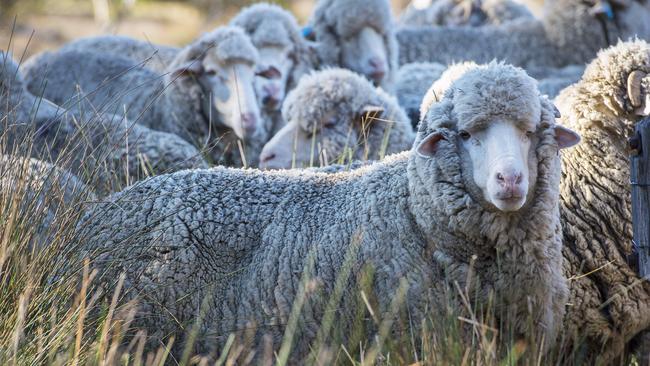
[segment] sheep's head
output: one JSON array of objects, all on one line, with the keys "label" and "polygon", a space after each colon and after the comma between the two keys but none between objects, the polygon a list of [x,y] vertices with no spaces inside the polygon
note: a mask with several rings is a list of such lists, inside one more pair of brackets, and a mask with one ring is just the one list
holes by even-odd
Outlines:
[{"label": "sheep's head", "polygon": [[[420,127],[420,138],[415,148],[419,157],[423,159],[435,159],[442,141],[455,150],[460,158],[462,180],[471,197],[482,204],[506,212],[517,211],[529,201],[538,177],[539,147],[550,139],[560,149],[572,146],[580,140],[575,132],[554,123],[554,106],[539,94],[535,80],[526,75],[524,71],[512,66],[494,63],[483,66],[463,65],[466,73],[449,72],[457,78],[444,93],[441,103],[433,104]],[[440,108],[448,107],[446,113],[440,114]]]},{"label": "sheep's head", "polygon": [[277,5],[258,3],[244,9],[231,21],[231,25],[241,27],[250,37],[260,56],[260,63],[258,67],[258,75],[255,80],[255,87],[260,105],[271,111],[279,110],[284,99],[292,74],[300,61],[296,58],[296,54],[302,52],[301,48],[306,47],[306,42],[302,37],[298,24],[293,15]]},{"label": "sheep's head", "polygon": [[181,51],[174,61],[169,77],[178,82],[188,85],[188,88],[199,94],[202,102],[202,110],[208,123],[214,123],[219,122],[227,127],[231,128],[238,137],[243,139],[253,136],[261,127],[260,113],[254,88],[254,82],[258,60],[258,54],[248,37],[237,27],[222,27],[203,36],[196,42]]},{"label": "sheep's head", "polygon": [[377,86],[385,86],[389,81],[391,70],[395,64],[394,58],[396,52],[394,35],[392,31],[393,23],[389,2],[384,0],[375,1],[370,6],[367,1],[357,0],[333,0],[319,2],[313,19],[314,37],[318,44],[320,57],[325,64],[332,65],[337,65],[354,71],[365,76]]},{"label": "sheep's head", "polygon": [[[380,149],[383,135],[388,132],[386,119],[391,119],[390,113],[378,91],[364,78],[347,70],[337,69],[330,69],[303,77],[296,88],[289,93],[283,107],[283,117],[287,123],[265,146],[260,156],[260,168],[273,169],[312,166],[333,161],[341,157],[351,157],[356,159],[375,158]],[[400,121],[405,124],[409,122]]]}]

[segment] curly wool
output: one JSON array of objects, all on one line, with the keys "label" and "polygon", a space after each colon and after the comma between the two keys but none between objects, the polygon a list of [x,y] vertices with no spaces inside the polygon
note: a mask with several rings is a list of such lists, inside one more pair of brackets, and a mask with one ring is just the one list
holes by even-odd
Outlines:
[{"label": "curly wool", "polygon": [[[228,165],[243,166],[235,133],[221,122],[222,116],[205,112],[210,96],[195,78],[179,78],[168,73],[162,76],[125,58],[76,49],[44,54],[31,58],[25,68],[27,88],[34,93],[61,105],[69,105],[89,101],[93,110],[124,115],[129,119],[152,129],[174,134],[202,149],[206,149],[213,162]],[[171,71],[192,61],[201,61],[207,50],[215,50],[217,58],[223,63],[248,61],[252,64],[257,63],[258,53],[242,30],[234,27],[223,27],[205,35],[176,54],[174,60],[166,66]],[[258,135],[248,141],[246,146],[262,146],[259,141],[266,141],[268,131],[261,130]],[[245,149],[250,155],[249,162],[253,160],[260,152]],[[42,87],[46,79],[46,88]]]},{"label": "curly wool", "polygon": [[395,94],[401,107],[405,110],[411,121],[415,129],[420,120],[420,108],[423,99],[432,84],[439,78],[446,69],[445,65],[434,63],[411,63],[400,67],[396,77]]},{"label": "curly wool", "polygon": [[[515,115],[541,119],[536,155],[538,160],[535,194],[520,214],[505,214],[484,207],[467,188],[467,172],[456,145],[458,118],[471,112],[456,103],[459,93],[433,106],[420,128],[417,141],[435,130],[445,135],[434,158],[424,158],[411,151],[387,157],[384,161],[343,173],[329,174],[295,170],[267,172],[221,168],[180,172],[140,182],[90,209],[79,227],[79,238],[85,245],[85,253],[101,271],[98,280],[110,294],[118,273],[125,273],[126,300],[138,296],[142,304],[136,322],[147,329],[154,342],[172,334],[180,338],[186,326],[195,322],[198,309],[207,309],[197,339],[198,352],[206,352],[225,341],[230,333],[252,335],[255,346],[262,347],[262,335],[267,335],[273,349],[278,349],[294,303],[301,293],[301,273],[309,273],[313,287],[301,308],[292,359],[298,360],[309,351],[309,344],[315,339],[338,277],[344,276],[337,315],[344,340],[357,311],[366,311],[357,297],[363,272],[374,269],[370,290],[377,300],[376,314],[387,314],[399,288],[406,285],[406,305],[412,324],[418,325],[432,307],[446,311],[444,273],[431,256],[433,249],[443,250],[455,260],[467,261],[473,253],[478,255],[477,274],[486,288],[494,289],[504,311],[517,313],[513,325],[518,335],[526,329],[530,305],[534,327],[552,339],[563,311],[566,288],[561,272],[558,202],[559,159],[552,127],[552,109],[536,95],[537,107],[535,117],[527,109],[535,102],[525,101]],[[489,89],[501,96],[531,95],[531,81],[519,80],[523,83]],[[484,69],[486,77],[517,80],[518,70],[494,64]],[[503,105],[486,94],[476,98],[485,102],[489,112]],[[478,69],[466,82],[488,82]],[[367,325],[371,331],[375,329],[371,320]]]},{"label": "curly wool", "polygon": [[[610,363],[622,355],[631,340],[641,332],[650,329],[650,284],[644,280],[627,264],[626,257],[632,253],[632,227],[628,140],[641,117],[635,115],[627,94],[627,77],[635,69],[650,74],[650,45],[644,41],[623,42],[599,53],[597,58],[589,64],[581,81],[563,91],[555,100],[562,114],[561,123],[582,134],[583,142],[563,155],[562,162],[565,169],[560,187],[562,224],[564,237],[565,276],[571,278],[570,297],[564,324],[567,334],[567,352],[573,348],[582,353],[586,363]],[[647,94],[649,85],[644,85]]]},{"label": "curly wool", "polygon": [[[103,195],[113,192],[123,185],[156,173],[166,173],[189,168],[203,168],[208,166],[195,148],[175,135],[154,131],[112,115],[102,115],[88,105],[74,105],[62,108],[45,99],[33,95],[27,90],[17,63],[13,61],[9,55],[0,53],[4,60],[4,65],[0,65],[0,95],[6,98],[0,106],[0,120],[3,126],[2,133],[6,140],[5,152],[24,151],[39,159],[53,162],[71,159],[69,169],[81,176],[98,194]],[[25,144],[32,149],[25,149]]]},{"label": "curly wool", "polygon": [[[297,121],[302,129],[309,132],[316,130],[320,132],[320,142],[331,158],[345,153],[346,147],[353,147],[352,160],[379,160],[385,155],[405,151],[411,147],[414,139],[414,132],[407,116],[394,97],[375,87],[367,80],[356,73],[343,69],[326,69],[303,77],[296,88],[287,96],[282,109],[283,119],[288,122]],[[359,114],[366,106],[378,106],[384,109],[383,113],[376,119],[364,122]],[[321,122],[330,117],[336,120],[342,127],[331,132],[321,128]],[[388,141],[384,141],[388,132]]]},{"label": "curly wool", "polygon": [[319,0],[309,23],[313,30],[318,44],[316,49],[321,66],[342,66],[340,45],[346,37],[355,34],[368,25],[383,36],[387,52],[388,67],[387,76],[382,84],[383,89],[391,90],[395,75],[398,69],[398,46],[394,30],[394,23],[390,9],[389,0]]},{"label": "curly wool", "polygon": [[591,5],[575,0],[556,0],[545,2],[545,16],[540,20],[518,20],[503,25],[477,28],[465,27],[406,27],[397,32],[399,47],[400,64],[415,62],[438,62],[444,64],[468,60],[482,63],[497,59],[528,69],[535,67],[561,67],[573,64],[584,64],[594,58],[599,50],[608,46],[617,39],[627,39],[636,35],[641,38],[650,39],[650,24],[646,21],[650,15],[650,2],[630,1],[628,7],[617,11],[615,20],[607,20],[604,27],[596,17],[590,13]]}]

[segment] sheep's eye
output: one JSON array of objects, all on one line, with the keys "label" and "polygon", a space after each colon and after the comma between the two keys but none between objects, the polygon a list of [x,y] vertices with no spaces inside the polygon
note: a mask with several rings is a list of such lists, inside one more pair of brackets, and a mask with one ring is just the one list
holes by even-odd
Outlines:
[{"label": "sheep's eye", "polygon": [[217,74],[216,70],[205,70],[205,72],[204,72],[206,75],[213,76]]},{"label": "sheep's eye", "polygon": [[535,132],[533,131],[526,131],[525,135],[529,138],[533,136]]},{"label": "sheep's eye", "polygon": [[459,135],[463,140],[467,140],[471,137],[470,133],[464,130],[460,130],[462,131],[459,131]]}]

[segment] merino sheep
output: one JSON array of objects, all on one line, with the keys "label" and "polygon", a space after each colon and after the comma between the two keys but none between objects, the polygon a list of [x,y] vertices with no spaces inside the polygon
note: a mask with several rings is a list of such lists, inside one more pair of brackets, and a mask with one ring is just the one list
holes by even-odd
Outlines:
[{"label": "merino sheep", "polygon": [[634,0],[625,2],[625,6],[617,5],[622,2],[613,3],[613,18],[609,19],[597,5],[608,1],[592,3],[576,0],[552,0],[545,2],[545,16],[540,20],[522,20],[510,22],[504,25],[474,28],[470,27],[406,27],[397,32],[399,47],[400,64],[415,62],[438,62],[444,64],[468,60],[481,63],[497,59],[528,69],[535,67],[562,67],[574,64],[584,64],[596,56],[597,51],[608,46],[617,39],[626,39],[636,36],[650,40],[650,3]]},{"label": "merino sheep", "polygon": [[326,165],[332,162],[358,160],[379,160],[385,155],[403,151],[411,147],[415,136],[409,120],[394,98],[379,88],[374,87],[367,79],[353,72],[343,69],[328,69],[303,77],[297,86],[287,97],[282,110],[283,118],[287,123],[264,147],[260,156],[260,168],[271,169]]},{"label": "merino sheep", "polygon": [[490,24],[498,25],[519,19],[533,20],[533,16],[526,6],[511,0],[431,0],[423,3],[411,2],[400,17],[400,23],[409,26],[468,26],[477,27]]},{"label": "merino sheep", "polygon": [[395,93],[400,105],[406,112],[409,117],[415,129],[420,120],[420,107],[424,96],[427,92],[432,84],[437,80],[446,69],[446,66],[436,63],[412,63],[401,66],[397,74],[395,86]]},{"label": "merino sheep", "polygon": [[326,66],[332,66],[346,68],[365,76],[377,86],[381,87],[388,91],[392,90],[394,79],[398,66],[398,48],[394,31],[394,25],[389,0],[318,0],[312,17],[309,22],[310,35],[316,42],[316,50],[321,67]]},{"label": "merino sheep", "polygon": [[584,139],[581,144],[562,155],[563,175],[560,185],[560,211],[562,220],[564,272],[569,281],[570,296],[564,321],[563,354],[581,359],[586,364],[610,364],[623,355],[625,349],[639,342],[644,358],[648,358],[650,323],[650,283],[640,277],[628,261],[634,252],[633,245],[628,139],[634,132],[636,123],[650,112],[650,43],[638,41],[624,42],[600,52],[597,58],[588,65],[580,81],[564,90],[555,100],[561,115],[562,124],[580,133]]},{"label": "merino sheep", "polygon": [[264,3],[258,3],[244,9],[230,21],[231,25],[241,27],[250,38],[260,55],[260,69],[265,71],[276,70],[280,73],[275,79],[261,76],[256,78],[256,91],[262,105],[266,108],[279,111],[287,91],[293,89],[303,75],[314,69],[316,61],[307,40],[303,36],[295,17],[289,12],[276,5]]},{"label": "merino sheep", "polygon": [[123,185],[156,173],[166,173],[189,168],[205,168],[207,165],[196,149],[176,135],[151,130],[112,115],[106,115],[82,108],[74,108],[67,110],[53,104],[48,100],[36,97],[27,90],[18,64],[7,54],[0,51],[0,134],[3,138],[5,153],[31,153],[34,157],[55,163],[69,163],[71,170],[86,181],[98,194],[111,193]]},{"label": "merino sheep", "polygon": [[[222,27],[203,36],[177,54],[174,60],[169,66],[168,73],[162,76],[127,59],[111,55],[73,49],[31,59],[26,68],[27,89],[58,104],[69,103],[70,99],[77,100],[89,100],[98,110],[127,115],[129,119],[155,130],[173,133],[201,148],[205,148],[214,163],[238,166],[244,166],[239,146],[241,138],[245,141],[244,148],[250,164],[254,164],[268,133],[262,124],[253,85],[258,53],[241,29],[234,27]],[[48,81],[41,91],[44,80]]]},{"label": "merino sheep", "polygon": [[[444,274],[432,257],[434,251],[452,260],[466,260],[473,254],[478,255],[476,273],[485,289],[494,290],[503,321],[512,325],[515,336],[539,331],[549,343],[555,336],[563,313],[567,290],[561,271],[561,242],[558,207],[560,170],[558,149],[576,142],[576,135],[554,124],[552,105],[537,93],[535,82],[520,69],[494,63],[468,71],[428,112],[420,127],[413,149],[350,172],[330,174],[301,171],[258,172],[224,168],[179,172],[142,181],[88,210],[79,226],[78,238],[85,246],[84,253],[100,271],[97,279],[110,295],[119,273],[125,273],[125,301],[138,296],[141,307],[135,323],[146,328],[153,341],[172,335],[180,338],[189,325],[196,322],[198,352],[205,352],[225,342],[230,333],[253,335],[254,346],[261,346],[263,334],[273,350],[278,348],[295,301],[304,301],[298,312],[293,360],[303,357],[316,337],[336,283],[343,275],[341,303],[335,303],[341,333],[346,339],[355,311],[367,311],[358,296],[362,273],[370,268],[374,271],[369,290],[376,296],[376,314],[390,314],[391,300],[403,288],[411,324],[419,325],[431,306],[444,312]],[[483,153],[473,139],[485,140],[487,149]],[[506,150],[513,154],[513,160],[497,160]],[[485,305],[485,297],[475,299]]]}]

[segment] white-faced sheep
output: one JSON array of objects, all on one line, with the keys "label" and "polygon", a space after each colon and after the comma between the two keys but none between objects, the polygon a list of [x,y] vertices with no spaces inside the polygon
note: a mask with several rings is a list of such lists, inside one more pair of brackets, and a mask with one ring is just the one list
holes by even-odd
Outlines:
[{"label": "white-faced sheep", "polygon": [[476,27],[486,25],[499,25],[513,20],[522,19],[533,20],[533,16],[526,6],[511,0],[438,0],[416,1],[410,3],[400,17],[400,23],[406,26],[469,26]]},{"label": "white-faced sheep", "polygon": [[[125,113],[128,118],[155,130],[173,133],[201,148],[205,148],[214,163],[238,166],[243,166],[239,145],[242,138],[245,142],[244,146],[249,164],[253,164],[269,134],[262,125],[253,85],[258,54],[248,38],[239,27],[222,27],[203,36],[177,54],[166,74],[162,76],[125,58],[89,51],[69,50],[41,56],[31,60],[26,67],[26,77],[30,91],[52,100],[58,104],[70,104],[77,100],[88,100],[99,110],[119,114]],[[48,81],[41,91],[44,80]]]},{"label": "white-faced sheep", "polygon": [[[485,289],[494,290],[504,323],[511,325],[516,337],[533,332],[543,334],[548,343],[555,338],[563,312],[568,288],[561,273],[561,239],[558,207],[560,170],[558,149],[576,141],[576,135],[554,124],[553,106],[537,93],[534,81],[520,69],[495,63],[471,70],[426,114],[413,149],[350,172],[329,174],[300,171],[259,172],[224,168],[180,172],[140,182],[90,209],[79,225],[79,241],[85,244],[84,254],[101,271],[97,279],[110,294],[119,273],[125,273],[126,300],[137,296],[141,301],[137,324],[146,328],[154,341],[170,335],[182,336],[187,325],[195,323],[201,310],[196,346],[201,353],[224,343],[230,333],[252,335],[256,346],[262,346],[262,334],[273,349],[278,349],[295,301],[305,301],[298,309],[293,360],[305,355],[319,330],[325,310],[339,278],[344,296],[334,305],[344,339],[357,310],[365,314],[366,308],[357,296],[363,272],[371,267],[373,274],[368,290],[376,296],[376,314],[391,314],[391,300],[404,289],[408,313],[416,327],[432,306],[443,311],[444,274],[431,255],[435,250],[451,260],[466,260],[473,254],[478,255],[476,273]],[[500,159],[506,151],[512,158]],[[485,142],[480,148],[473,139]],[[475,299],[485,305],[486,298]]]},{"label": "white-faced sheep", "polygon": [[264,147],[260,156],[260,167],[270,169],[319,166],[339,161],[348,162],[354,160],[379,160],[385,155],[403,151],[411,147],[415,136],[409,120],[395,99],[360,75],[346,69],[329,69],[304,76],[286,98],[282,111],[286,124]]},{"label": "white-faced sheep", "polygon": [[310,38],[316,41],[316,50],[321,67],[330,66],[346,68],[365,76],[377,86],[381,87],[388,91],[392,90],[394,79],[398,66],[398,49],[395,37],[393,20],[389,0],[318,0],[312,17],[309,22]]},{"label": "white-faced sheep", "polygon": [[176,135],[151,130],[118,117],[99,113],[89,107],[76,105],[68,109],[64,109],[43,98],[36,97],[27,90],[17,63],[6,53],[0,52],[0,95],[3,101],[0,107],[0,121],[5,153],[27,153],[42,160],[65,165],[86,182],[99,194],[110,193],[133,181],[155,174],[166,173],[189,168],[203,168],[207,167],[198,150]]},{"label": "white-faced sheep", "polygon": [[589,64],[581,80],[563,91],[555,100],[561,115],[561,123],[583,135],[582,144],[562,154],[563,176],[560,186],[560,211],[562,220],[564,272],[569,281],[570,296],[564,321],[563,354],[581,360],[586,364],[610,364],[623,355],[626,349],[639,341],[644,352],[650,350],[647,336],[650,329],[650,283],[640,277],[627,260],[633,253],[633,248],[628,138],[634,134],[636,122],[650,113],[650,45],[644,41],[624,42],[600,52],[597,58]]},{"label": "white-faced sheep", "polygon": [[231,20],[230,25],[241,27],[250,38],[260,55],[260,75],[255,78],[255,87],[259,102],[263,109],[263,115],[271,125],[271,136],[284,125],[280,111],[283,102],[287,92],[295,87],[302,76],[312,70],[316,64],[315,55],[304,37],[294,16],[289,12],[276,5],[264,3],[258,3],[242,10],[238,15]]},{"label": "white-faced sheep", "polygon": [[650,3],[638,1],[627,1],[624,6],[618,5],[624,3],[611,1],[613,13],[605,13],[597,4],[610,2],[605,1],[593,3],[576,0],[554,0],[545,2],[545,13],[541,20],[525,20],[515,21],[499,26],[477,27],[406,27],[397,32],[399,47],[400,64],[415,62],[438,62],[444,64],[469,60],[479,62],[487,62],[497,59],[528,69],[534,67],[562,67],[574,64],[584,64],[596,56],[598,50],[606,47],[618,39],[626,39],[636,36],[650,40],[650,23],[646,21],[650,16]]}]

